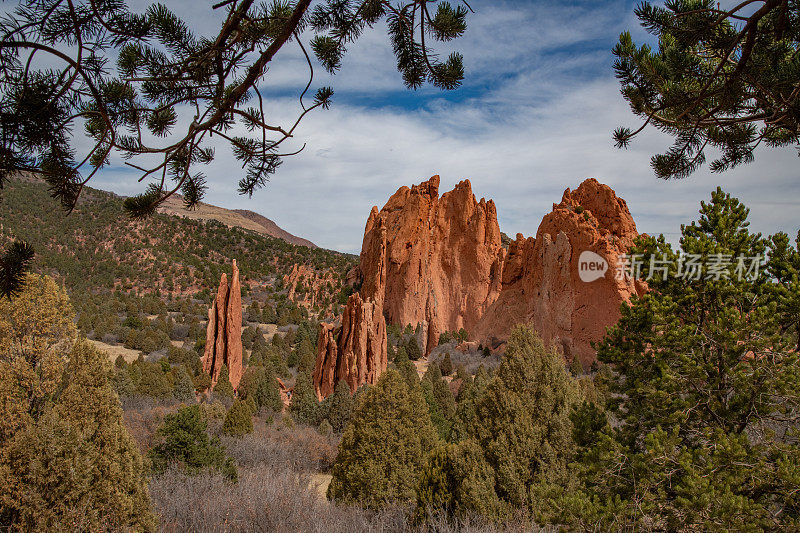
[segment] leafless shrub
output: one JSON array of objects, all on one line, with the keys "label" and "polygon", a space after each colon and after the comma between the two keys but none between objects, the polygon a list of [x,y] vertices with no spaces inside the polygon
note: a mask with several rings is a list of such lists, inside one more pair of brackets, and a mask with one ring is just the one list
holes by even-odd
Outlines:
[{"label": "leafless shrub", "polygon": [[279,423],[267,425],[256,419],[253,433],[240,438],[222,436],[222,441],[231,457],[242,467],[252,467],[261,466],[274,470],[288,470],[305,473],[326,472],[331,468],[337,452],[338,438],[332,435],[324,436],[311,427],[298,425],[290,429]]},{"label": "leafless shrub", "polygon": [[150,482],[150,495],[160,518],[161,531],[227,532],[288,531],[346,533],[357,532],[382,533],[416,531],[428,531],[446,533],[513,533],[537,530],[521,519],[498,525],[479,518],[449,520],[443,516],[433,516],[426,526],[411,524],[407,511],[398,507],[373,512],[356,506],[341,505],[326,501],[308,487],[310,477],[285,470],[279,472],[263,464],[256,467],[240,468],[238,484],[231,484],[218,474],[206,473],[192,477],[173,467]]}]

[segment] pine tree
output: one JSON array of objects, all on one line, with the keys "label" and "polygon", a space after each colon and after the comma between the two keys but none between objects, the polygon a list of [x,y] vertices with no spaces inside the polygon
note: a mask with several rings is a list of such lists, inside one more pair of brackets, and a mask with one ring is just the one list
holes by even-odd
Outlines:
[{"label": "pine tree", "polygon": [[434,446],[437,440],[419,385],[410,387],[398,372],[391,369],[381,376],[377,384],[368,388],[359,396],[353,416],[344,432],[332,473],[333,477],[328,490],[328,498],[345,502],[358,502],[366,507],[375,508],[398,502],[402,503],[414,500],[418,476],[428,454]]},{"label": "pine tree", "polygon": [[770,286],[777,305],[778,317],[781,328],[787,333],[793,333],[797,341],[797,350],[800,351],[800,230],[798,232],[793,249],[790,243],[788,235],[781,232],[770,237],[768,244],[769,250],[769,261],[767,265],[768,272],[774,279],[776,283]]},{"label": "pine tree", "polygon": [[800,68],[796,60],[800,39],[800,3],[796,0],[764,0],[741,3],[729,9],[723,8],[715,0],[674,0],[659,6],[645,1],[636,8],[636,14],[645,29],[657,38],[658,47],[655,51],[647,44],[637,47],[628,31],[623,33],[613,52],[617,58],[614,67],[622,88],[621,93],[645,123],[635,131],[620,127],[613,133],[618,146],[624,147],[649,124],[674,137],[675,143],[666,153],[654,156],[650,163],[659,178],[682,178],[691,174],[705,162],[706,147],[716,148],[721,154],[711,165],[712,172],[721,172],[753,160],[755,147],[762,143],[772,146],[785,146],[800,141],[800,94],[796,89]]},{"label": "pine tree", "polygon": [[234,461],[225,455],[225,450],[216,438],[210,438],[207,432],[207,421],[199,405],[181,407],[176,413],[165,416],[164,421],[157,431],[157,442],[149,452],[153,470],[157,474],[163,473],[170,464],[179,464],[190,474],[196,474],[206,469],[215,469],[232,481],[236,480],[238,476]]},{"label": "pine tree", "polygon": [[[584,489],[571,491],[561,502],[573,502],[577,521],[590,508],[589,523],[640,528],[653,523],[666,530],[749,529],[794,529],[800,518],[797,496],[800,480],[785,467],[800,457],[795,428],[800,397],[800,369],[794,339],[785,333],[766,271],[739,277],[734,262],[726,276],[712,266],[718,257],[762,257],[766,240],[748,230],[747,208],[718,188],[709,203],[701,203],[700,221],[682,227],[680,249],[684,257],[695,254],[703,266],[699,279],[660,272],[650,280],[652,291],[622,308],[622,317],[598,347],[598,358],[613,367],[610,409],[615,418],[624,422],[619,429],[595,432],[594,454],[587,454],[578,469]],[[644,254],[659,252],[672,259],[677,256],[663,238],[641,238],[633,251]],[[596,430],[603,422],[588,424]]]},{"label": "pine tree", "polygon": [[[207,189],[205,177],[197,168],[214,160],[213,138],[223,139],[246,169],[237,189],[248,196],[266,184],[282,163],[282,142],[293,137],[294,125],[314,109],[330,107],[334,89],[322,86],[306,99],[310,87],[301,88],[296,119],[284,125],[269,122],[260,88],[269,78],[268,65],[286,55],[277,53],[285,47],[299,47],[308,58],[308,86],[313,82],[313,65],[307,50],[330,74],[339,71],[346,48],[366,30],[384,22],[404,84],[414,90],[428,82],[444,90],[457,89],[463,78],[462,56],[454,52],[442,60],[430,44],[455,39],[465,32],[467,8],[444,2],[323,2],[311,7],[311,0],[263,4],[248,0],[238,2],[222,1],[212,7],[219,31],[202,37],[163,4],[150,4],[143,14],[131,13],[124,2],[98,4],[93,0],[57,0],[48,3],[24,2],[0,22],[0,31],[5,37],[0,45],[0,110],[0,190],[14,171],[39,171],[49,183],[52,195],[68,210],[74,209],[85,184],[114,156],[120,156],[147,181],[143,193],[125,200],[125,208],[135,217],[149,216],[169,196],[179,191],[187,208],[196,207]],[[13,293],[32,256],[27,246],[14,244],[0,264],[0,295]],[[183,112],[195,114],[191,121],[179,119]],[[81,128],[88,140],[73,132]]]}]

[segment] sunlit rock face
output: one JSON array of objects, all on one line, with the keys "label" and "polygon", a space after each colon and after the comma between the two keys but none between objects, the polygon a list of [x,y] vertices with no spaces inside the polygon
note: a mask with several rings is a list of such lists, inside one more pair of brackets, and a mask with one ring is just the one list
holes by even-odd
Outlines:
[{"label": "sunlit rock face", "polygon": [[[500,347],[507,339],[514,324],[530,323],[548,343],[558,346],[569,360],[576,358],[588,366],[596,357],[590,343],[601,339],[607,327],[618,321],[620,304],[646,289],[643,283],[616,275],[619,254],[626,254],[638,232],[625,202],[609,187],[592,178],[585,181],[575,190],[566,189],[560,202],[543,218],[535,238],[518,235],[507,250],[503,249],[495,204],[490,200],[476,200],[468,180],[461,181],[452,191],[439,195],[438,175],[416,186],[400,188],[380,210],[374,206],[367,221],[359,266],[352,276],[361,282],[360,294],[353,295],[347,305],[341,327],[322,326],[314,381],[319,398],[329,395],[339,380],[345,379],[353,391],[362,383],[374,383],[386,366],[386,323],[420,326],[422,348],[426,355],[437,345],[440,333],[464,328],[473,339],[493,348]],[[591,251],[606,270],[590,281],[584,281],[578,273],[581,253]]]},{"label": "sunlit rock face", "polygon": [[230,381],[234,389],[237,389],[243,373],[242,362],[242,343],[241,339],[242,317],[241,288],[237,263],[234,259],[231,280],[229,284],[226,273],[222,274],[216,297],[208,313],[209,320],[207,327],[205,351],[201,360],[204,371],[210,375],[212,380],[212,388],[216,385],[223,365],[228,365]]}]

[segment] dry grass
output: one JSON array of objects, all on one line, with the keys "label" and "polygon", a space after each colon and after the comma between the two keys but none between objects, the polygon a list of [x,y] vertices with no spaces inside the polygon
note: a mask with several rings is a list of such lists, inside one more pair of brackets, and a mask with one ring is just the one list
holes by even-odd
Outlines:
[{"label": "dry grass", "polygon": [[127,363],[131,363],[137,359],[141,352],[137,350],[130,349],[120,345],[114,345],[91,339],[86,339],[99,350],[106,353],[112,362],[116,360],[118,356],[122,355],[124,359]]}]

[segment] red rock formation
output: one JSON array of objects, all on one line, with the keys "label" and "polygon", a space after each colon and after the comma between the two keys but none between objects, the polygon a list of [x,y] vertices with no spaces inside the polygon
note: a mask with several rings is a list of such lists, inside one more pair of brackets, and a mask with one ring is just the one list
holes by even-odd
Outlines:
[{"label": "red rock formation", "polygon": [[438,196],[439,176],[434,176],[429,180],[411,188],[401,187],[379,212],[374,207],[367,222],[361,256],[361,269],[364,278],[361,293],[365,298],[383,302],[383,312],[389,323],[420,325],[426,333],[423,348],[427,355],[438,343],[439,334],[445,331],[473,330],[485,311],[500,294],[503,253],[495,205],[491,200],[476,200],[468,180],[462,181],[451,191]]},{"label": "red rock formation", "polygon": [[227,365],[232,386],[237,389],[243,373],[241,332],[242,320],[241,290],[238,267],[234,259],[231,281],[229,286],[226,274],[222,274],[217,294],[208,314],[209,318],[207,329],[205,352],[201,359],[204,371],[210,374],[212,379],[212,388],[216,385],[223,365]]},{"label": "red rock formation", "polygon": [[[587,367],[596,357],[590,343],[602,339],[606,328],[618,321],[620,304],[646,289],[644,283],[616,276],[619,254],[625,254],[637,235],[636,226],[624,200],[617,197],[612,189],[594,179],[587,179],[575,191],[565,190],[561,203],[553,205],[553,211],[544,217],[535,238],[524,238],[520,233],[511,244],[504,264],[501,295],[487,311],[474,332],[475,338],[486,344],[495,346],[507,338],[512,327],[518,323],[530,323],[548,344],[556,344],[569,360],[576,357]],[[608,263],[608,270],[597,280],[586,282],[579,278],[579,257],[583,251],[591,251],[603,257]]]},{"label": "red rock formation", "polygon": [[[530,322],[546,342],[560,346],[568,360],[576,357],[588,366],[596,356],[589,342],[602,339],[606,327],[618,321],[620,303],[645,290],[644,284],[615,277],[618,255],[625,253],[638,232],[625,202],[616,196],[612,189],[590,178],[574,191],[566,190],[562,199],[542,221],[535,239],[518,236],[504,252],[494,202],[475,199],[468,180],[460,182],[453,191],[438,196],[439,176],[435,176],[419,185],[400,188],[380,211],[374,206],[366,225],[358,276],[363,279],[360,294],[353,295],[348,303],[340,330],[325,324],[320,334],[314,381],[319,398],[329,395],[339,379],[346,379],[352,390],[364,382],[374,382],[385,366],[385,319],[397,325],[421,325],[426,355],[438,344],[439,333],[466,328],[473,340],[496,347],[506,340],[514,324]],[[595,252],[609,264],[605,276],[590,282],[579,280],[578,259],[583,251]]]},{"label": "red rock formation", "polygon": [[341,328],[336,328],[330,324],[322,323],[318,341],[318,353],[313,376],[313,382],[317,396],[320,400],[332,394],[337,383],[343,379],[353,392],[364,383],[375,384],[388,365],[387,350],[386,324],[380,304],[371,300],[363,301],[359,293],[350,295],[343,315]]},{"label": "red rock formation", "polygon": [[[320,303],[320,297],[329,284],[335,283],[334,275],[332,270],[320,272],[304,264],[294,264],[289,274],[283,277],[284,284],[287,288],[287,298],[292,301],[311,310]],[[333,307],[330,304],[328,308]]]}]

